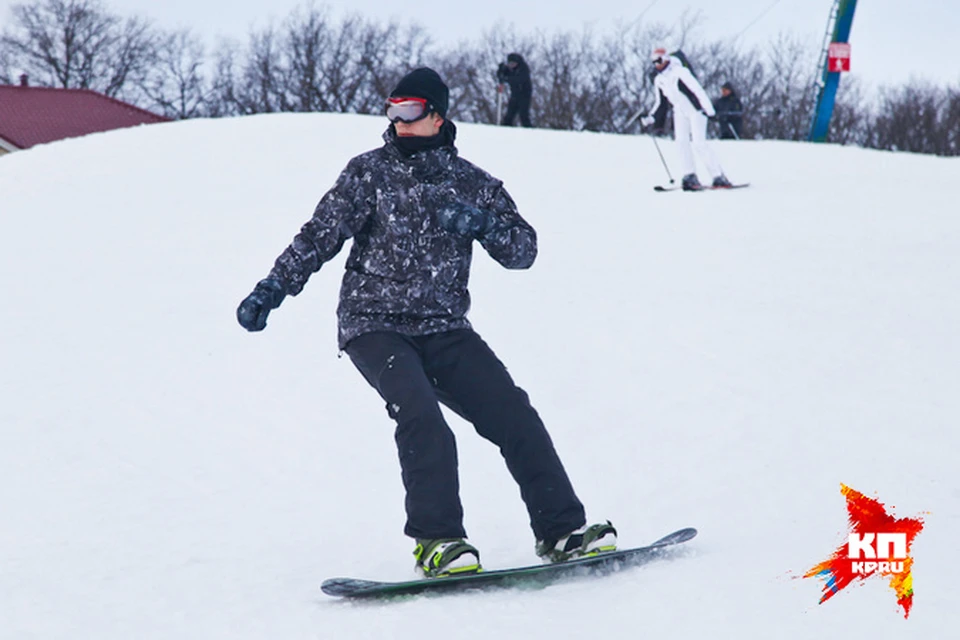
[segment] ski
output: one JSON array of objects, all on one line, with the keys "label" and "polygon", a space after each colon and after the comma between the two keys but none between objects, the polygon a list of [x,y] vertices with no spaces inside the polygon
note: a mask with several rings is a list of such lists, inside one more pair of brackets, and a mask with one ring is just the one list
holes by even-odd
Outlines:
[{"label": "ski", "polygon": [[[721,187],[715,187],[708,185],[703,185],[693,189],[688,189],[688,191],[719,191],[743,188],[750,186],[750,182]],[[657,185],[653,188],[657,192],[665,192],[681,190],[682,186],[670,186]]]},{"label": "ski", "polygon": [[608,575],[625,568],[638,566],[663,556],[664,549],[687,541],[698,535],[695,528],[685,528],[672,533],[645,547],[614,551],[560,563],[535,565],[523,567],[488,571],[468,575],[398,582],[388,582],[349,578],[334,578],[325,580],[321,586],[322,592],[330,596],[350,598],[374,598],[417,594],[429,591],[448,592],[484,588],[508,588],[522,586],[543,586],[561,579],[579,576],[599,576]]}]

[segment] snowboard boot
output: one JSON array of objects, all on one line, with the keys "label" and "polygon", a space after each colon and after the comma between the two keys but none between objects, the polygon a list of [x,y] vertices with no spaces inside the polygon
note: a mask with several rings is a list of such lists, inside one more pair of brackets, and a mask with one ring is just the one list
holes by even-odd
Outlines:
[{"label": "snowboard boot", "polygon": [[416,570],[423,576],[429,578],[435,578],[476,573],[482,570],[479,561],[479,551],[463,539],[417,539],[417,544],[413,553],[416,559]]},{"label": "snowboard boot", "polygon": [[714,178],[712,185],[715,188],[728,188],[733,186],[724,174],[720,174],[720,175]]},{"label": "snowboard boot", "polygon": [[585,557],[592,556],[605,552],[615,551],[617,535],[616,530],[608,520],[605,524],[596,524],[589,526],[584,526],[556,540],[545,540],[537,542],[536,553],[546,563],[555,563]]},{"label": "snowboard boot", "polygon": [[702,189],[702,186],[698,179],[697,175],[694,173],[683,176],[681,186],[684,191],[693,191]]}]

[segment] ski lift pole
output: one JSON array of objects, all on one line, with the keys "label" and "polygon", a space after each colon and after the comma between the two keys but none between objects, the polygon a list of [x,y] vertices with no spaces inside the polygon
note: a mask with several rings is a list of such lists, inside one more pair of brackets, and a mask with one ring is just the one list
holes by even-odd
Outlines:
[{"label": "ski lift pole", "polygon": [[502,104],[503,100],[504,86],[502,83],[498,83],[497,88],[497,100],[496,123],[498,125],[500,125],[502,121]]},{"label": "ski lift pole", "polygon": [[821,54],[819,73],[820,79],[816,86],[818,90],[816,104],[808,140],[814,142],[826,142],[829,132],[830,122],[840,81],[841,74],[850,70],[850,51],[849,38],[857,0],[836,0],[829,19],[824,48]]}]

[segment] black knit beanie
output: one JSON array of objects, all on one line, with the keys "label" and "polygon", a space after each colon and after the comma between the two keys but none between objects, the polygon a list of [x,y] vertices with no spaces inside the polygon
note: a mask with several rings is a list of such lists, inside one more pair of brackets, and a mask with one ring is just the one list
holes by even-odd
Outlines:
[{"label": "black knit beanie", "polygon": [[426,67],[420,67],[409,73],[400,80],[395,89],[391,92],[390,97],[414,97],[426,99],[433,107],[434,111],[441,117],[445,119],[449,104],[449,89],[436,71]]}]

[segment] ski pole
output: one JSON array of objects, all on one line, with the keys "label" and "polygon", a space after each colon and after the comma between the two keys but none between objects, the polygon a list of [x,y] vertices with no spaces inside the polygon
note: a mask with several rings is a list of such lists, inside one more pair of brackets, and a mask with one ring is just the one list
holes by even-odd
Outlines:
[{"label": "ski pole", "polygon": [[644,112],[643,107],[634,114],[622,125],[621,130],[624,131],[638,118],[642,116]]},{"label": "ski pole", "polygon": [[502,102],[503,92],[504,88],[502,83],[498,83],[497,88],[497,119],[496,124],[499,125],[501,124],[502,116]]},{"label": "ski pole", "polygon": [[675,181],[670,172],[664,157],[655,136],[651,132],[650,136],[653,141],[665,170],[669,178],[669,181],[672,185]]}]

